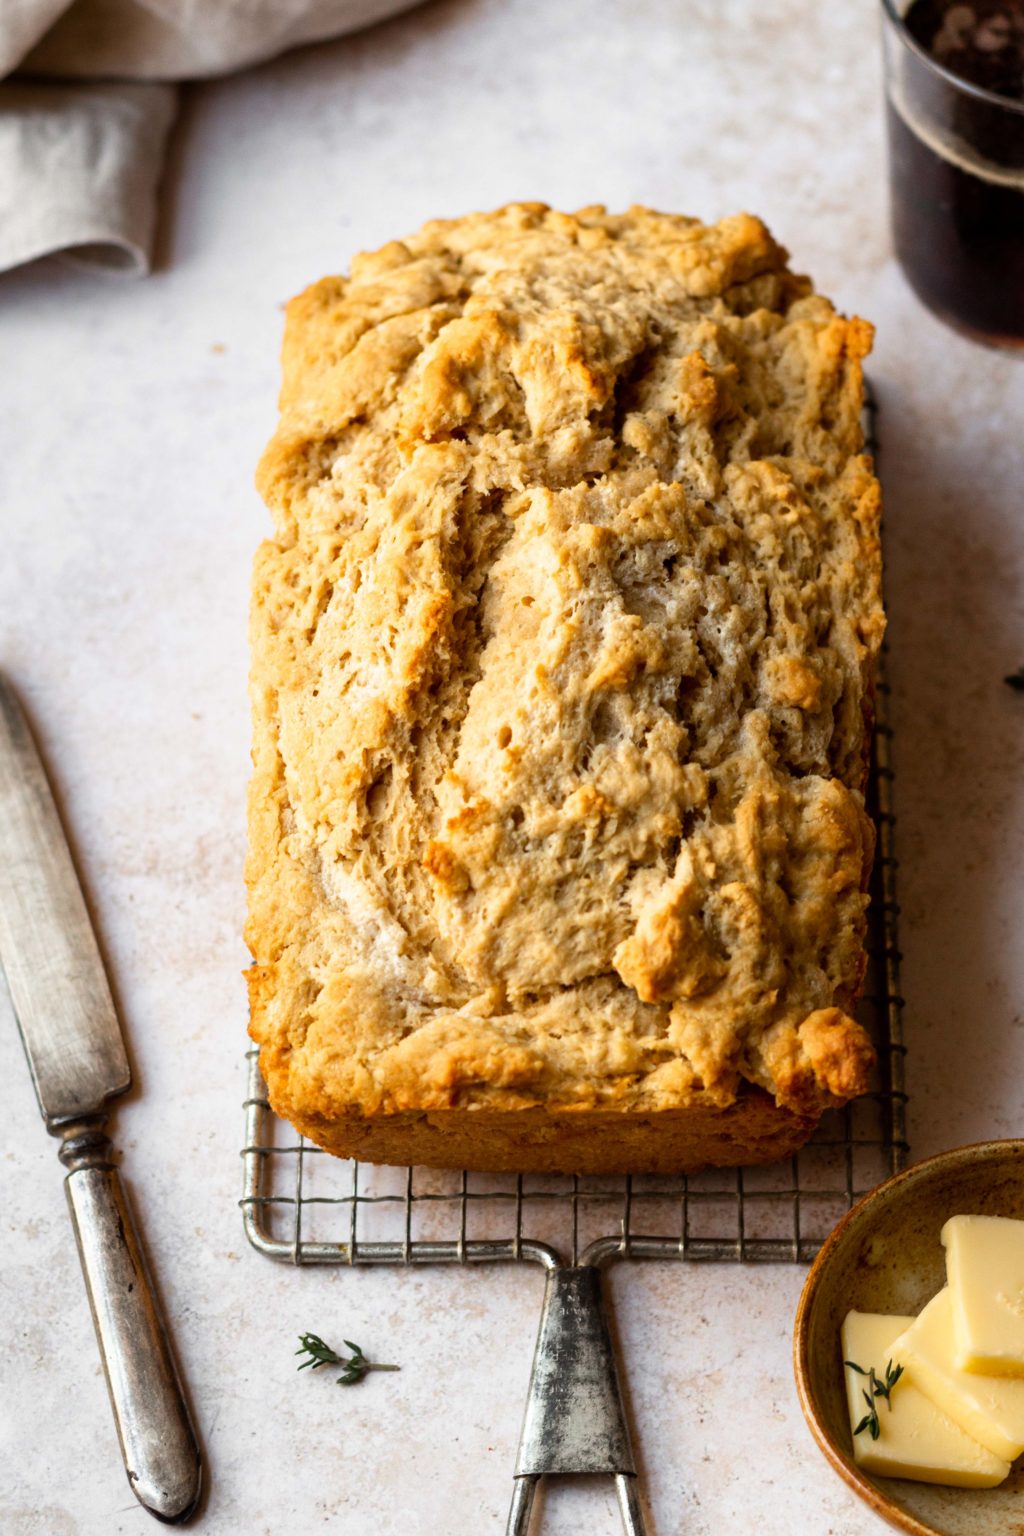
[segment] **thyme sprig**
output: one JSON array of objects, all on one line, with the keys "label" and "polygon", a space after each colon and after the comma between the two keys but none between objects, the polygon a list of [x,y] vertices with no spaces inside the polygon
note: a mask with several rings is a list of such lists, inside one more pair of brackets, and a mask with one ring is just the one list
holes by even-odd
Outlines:
[{"label": "thyme sprig", "polygon": [[297,1369],[316,1368],[328,1365],[342,1366],[342,1373],[337,1380],[337,1384],[345,1386],[359,1384],[370,1371],[400,1371],[399,1365],[374,1362],[367,1359],[359,1345],[348,1339],[342,1340],[352,1354],[347,1358],[337,1353],[318,1336],[312,1333],[299,1334],[299,1347],[295,1355],[307,1355]]},{"label": "thyme sprig", "polygon": [[891,1358],[886,1367],[884,1381],[879,1379],[873,1366],[866,1370],[855,1362],[848,1360],[843,1362],[858,1374],[869,1377],[869,1389],[865,1389],[862,1393],[869,1411],[860,1421],[853,1432],[855,1436],[868,1429],[872,1440],[877,1440],[882,1432],[876,1404],[878,1398],[884,1399],[892,1411],[891,1392],[904,1372],[904,1366],[898,1365],[894,1368]]}]

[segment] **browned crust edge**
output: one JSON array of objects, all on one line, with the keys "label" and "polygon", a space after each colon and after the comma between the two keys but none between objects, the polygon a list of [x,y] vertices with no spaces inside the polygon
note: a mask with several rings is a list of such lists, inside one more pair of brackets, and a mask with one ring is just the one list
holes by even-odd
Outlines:
[{"label": "browned crust edge", "polygon": [[377,1164],[465,1169],[483,1172],[584,1174],[689,1173],[705,1168],[777,1161],[795,1153],[812,1135],[818,1119],[791,1113],[760,1089],[745,1090],[733,1104],[723,1107],[698,1102],[675,1108],[648,1112],[583,1108],[553,1110],[543,1106],[520,1109],[454,1108],[429,1111],[404,1111],[364,1116],[355,1111],[328,1117],[306,1112],[277,1093],[278,1082],[271,1071],[268,1089],[271,1106],[303,1135],[332,1155]]}]

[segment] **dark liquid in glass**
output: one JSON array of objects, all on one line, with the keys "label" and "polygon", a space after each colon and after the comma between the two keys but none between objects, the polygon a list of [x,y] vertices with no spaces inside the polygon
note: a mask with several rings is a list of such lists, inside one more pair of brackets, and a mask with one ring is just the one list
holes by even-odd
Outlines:
[{"label": "dark liquid in glass", "polygon": [[[920,100],[889,99],[888,112],[894,234],[900,263],[922,299],[945,318],[991,341],[1024,347],[1024,115],[948,86],[920,64]],[[973,4],[944,0],[916,0],[904,17],[904,25],[930,56],[960,78],[1024,104],[1024,0],[974,0]],[[929,111],[928,89],[942,94],[942,113]],[[943,125],[938,130],[928,125],[936,116]]]}]

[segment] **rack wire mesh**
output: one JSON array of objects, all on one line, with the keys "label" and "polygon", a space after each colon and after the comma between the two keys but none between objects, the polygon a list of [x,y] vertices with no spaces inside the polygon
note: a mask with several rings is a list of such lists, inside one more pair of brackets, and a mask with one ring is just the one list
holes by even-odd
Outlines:
[{"label": "rack wire mesh", "polygon": [[[255,1050],[249,1051],[242,1208],[247,1237],[263,1255],[294,1264],[403,1264],[517,1261],[588,1263],[600,1255],[698,1261],[809,1262],[842,1214],[907,1160],[903,1039],[889,692],[883,661],[876,695],[876,720],[868,798],[878,834],[869,912],[869,965],[858,1017],[871,1034],[879,1054],[873,1089],[861,1099],[824,1115],[813,1138],[797,1155],[781,1163],[676,1176],[651,1175],[603,1176],[511,1175],[381,1167],[336,1159],[295,1133],[270,1110]],[[866,431],[869,447],[875,447],[873,408],[868,408]]]}]

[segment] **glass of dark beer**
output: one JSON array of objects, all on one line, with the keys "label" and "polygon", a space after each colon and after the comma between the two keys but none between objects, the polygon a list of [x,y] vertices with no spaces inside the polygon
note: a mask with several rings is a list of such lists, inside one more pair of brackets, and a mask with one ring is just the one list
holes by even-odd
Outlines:
[{"label": "glass of dark beer", "polygon": [[1024,349],[1024,0],[882,0],[893,229],[897,254],[906,275],[920,298],[946,322],[989,344]]}]

